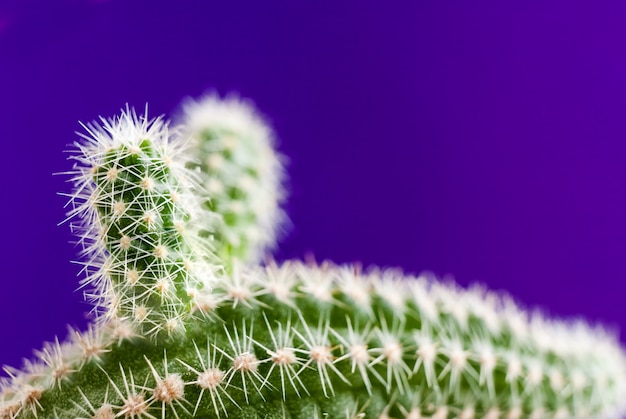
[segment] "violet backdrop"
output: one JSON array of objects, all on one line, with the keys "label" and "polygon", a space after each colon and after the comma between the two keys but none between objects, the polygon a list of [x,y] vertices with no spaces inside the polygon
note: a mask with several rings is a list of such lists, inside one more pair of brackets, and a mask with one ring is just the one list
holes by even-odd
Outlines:
[{"label": "violet backdrop", "polygon": [[626,331],[626,11],[625,2],[576,4],[570,1],[479,2],[197,1],[112,0],[108,1],[0,1],[0,120],[2,199],[2,240],[0,290],[0,364],[17,365],[44,341],[66,333],[66,324],[83,327],[88,308],[77,289],[79,265],[69,263],[78,254],[67,225],[56,226],[64,217],[64,198],[55,194],[71,190],[65,176],[52,176],[71,167],[64,149],[77,138],[78,122],[116,114],[127,103],[142,109],[147,101],[152,115],[172,114],[183,97],[215,90],[223,94],[233,91],[252,99],[276,129],[281,151],[289,157],[290,197],[287,208],[293,225],[275,253],[279,260],[315,253],[316,259],[402,267],[409,272],[431,271],[452,276],[463,285],[478,281],[496,289],[505,289],[526,305],[544,307],[551,315],[585,317]]}]

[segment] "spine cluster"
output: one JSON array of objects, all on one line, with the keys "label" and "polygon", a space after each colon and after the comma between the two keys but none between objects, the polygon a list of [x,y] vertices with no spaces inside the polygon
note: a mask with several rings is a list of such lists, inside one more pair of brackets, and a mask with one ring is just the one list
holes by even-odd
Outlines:
[{"label": "spine cluster", "polygon": [[[255,264],[262,248],[272,244],[279,213],[280,177],[276,155],[269,168],[261,169],[251,156],[255,153],[272,153],[266,131],[261,137],[250,134],[264,126],[241,103],[211,98],[188,107],[188,129],[196,133],[189,152],[182,137],[172,136],[162,119],[150,120],[127,109],[121,117],[88,126],[84,141],[76,145],[70,218],[80,220],[76,226],[84,251],[87,295],[95,304],[98,319],[85,332],[71,330],[67,340],[48,343],[21,369],[5,367],[6,377],[0,381],[0,419],[31,418],[111,419],[116,418],[353,418],[512,419],[619,418],[626,410],[626,355],[614,335],[581,321],[573,322],[546,319],[541,313],[522,310],[511,298],[477,287],[463,289],[426,275],[415,277],[396,270],[298,262]],[[238,177],[249,173],[256,187],[242,188]],[[253,217],[231,212],[234,202],[246,206]],[[264,208],[256,191],[265,190],[274,201]],[[224,187],[224,194],[210,195],[209,180]],[[197,162],[214,159],[222,155],[222,165],[212,166]],[[225,148],[228,134],[238,138]],[[204,113],[211,123],[201,124]]]}]

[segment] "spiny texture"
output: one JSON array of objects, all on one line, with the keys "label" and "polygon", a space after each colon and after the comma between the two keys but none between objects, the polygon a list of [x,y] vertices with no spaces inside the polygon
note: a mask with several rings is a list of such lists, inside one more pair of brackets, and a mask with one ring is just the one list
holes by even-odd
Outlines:
[{"label": "spiny texture", "polygon": [[191,141],[189,153],[202,175],[202,180],[210,198],[205,205],[220,216],[210,227],[214,232],[217,245],[216,251],[223,261],[235,259],[256,264],[267,249],[274,247],[277,231],[286,219],[280,206],[284,198],[282,157],[274,149],[275,140],[271,130],[256,111],[247,101],[231,96],[221,99],[216,95],[209,95],[198,101],[190,99],[183,105],[182,130]]},{"label": "spiny texture", "polygon": [[210,269],[205,260],[210,254],[210,241],[200,242],[198,235],[198,225],[215,215],[202,208],[194,194],[202,193],[195,185],[193,175],[185,166],[184,144],[179,139],[170,137],[167,125],[160,119],[150,120],[127,109],[120,117],[85,126],[87,131],[83,143],[76,143],[75,164],[73,175],[75,190],[70,202],[73,207],[69,214],[70,219],[78,219],[78,230],[85,260],[86,278],[82,284],[89,288],[88,296],[108,318],[131,318],[142,326],[142,332],[151,336],[163,330],[170,332],[182,328],[182,321],[191,303],[190,292],[204,289],[211,276]]},{"label": "spiny texture", "polygon": [[545,320],[541,315],[524,312],[509,299],[478,288],[464,290],[423,277],[404,276],[395,270],[360,273],[354,266],[308,265],[295,262],[239,271],[234,275],[221,278],[214,289],[215,304],[188,320],[186,334],[156,342],[126,335],[120,324],[106,325],[75,336],[69,344],[50,343],[40,354],[41,361],[29,365],[27,372],[12,372],[15,378],[5,391],[3,418],[19,411],[19,417],[140,418],[164,417],[303,418],[405,417],[410,418],[572,418],[617,417],[624,407],[626,360],[617,341],[603,331],[580,323],[571,324]]},{"label": "spiny texture", "polygon": [[[87,126],[84,142],[77,145],[70,219],[80,218],[77,228],[85,259],[85,286],[99,316],[86,332],[71,330],[68,341],[47,343],[21,370],[5,367],[8,377],[0,381],[0,419],[29,418],[249,418],[392,418],[474,419],[617,418],[626,411],[626,357],[615,336],[581,322],[548,321],[539,312],[524,312],[510,299],[477,287],[467,290],[423,276],[413,277],[394,270],[371,269],[365,272],[354,266],[292,262],[253,267],[254,253],[273,241],[272,216],[240,219],[230,231],[224,223],[213,237],[207,229],[219,210],[226,221],[232,193],[215,202],[195,180],[183,140],[170,135],[165,122],[140,117],[128,109],[118,118]],[[245,169],[213,168],[213,176],[225,185],[234,185],[220,170],[241,174],[250,168],[246,159],[229,162]],[[246,224],[266,232],[264,241],[231,241],[232,237],[247,237]],[[236,141],[230,150],[219,140],[211,152],[231,158],[246,141]],[[239,202],[248,206],[253,198],[244,194]],[[229,120],[228,112],[211,116]],[[220,258],[210,251],[217,247]]]}]

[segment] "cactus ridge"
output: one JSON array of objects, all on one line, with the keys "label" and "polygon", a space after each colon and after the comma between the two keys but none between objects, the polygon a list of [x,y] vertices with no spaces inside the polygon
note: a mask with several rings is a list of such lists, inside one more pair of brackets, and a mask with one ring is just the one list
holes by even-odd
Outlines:
[{"label": "cactus ridge", "polygon": [[[282,167],[272,148],[268,129],[250,108],[238,101],[208,98],[208,115],[199,111],[201,102],[191,105],[185,127],[170,132],[167,122],[125,109],[119,117],[85,125],[84,141],[76,144],[68,218],[81,246],[85,276],[81,284],[87,299],[93,302],[96,320],[83,332],[71,328],[67,340],[49,342],[19,369],[4,367],[7,377],[0,378],[0,419],[31,418],[238,418],[392,418],[474,419],[616,418],[626,411],[626,356],[614,333],[582,321],[550,320],[539,311],[527,312],[506,295],[493,293],[477,285],[466,290],[428,274],[413,277],[398,270],[298,261],[257,263],[262,250],[274,244],[277,222],[281,219]],[[254,153],[270,155],[265,172],[255,167],[257,187],[243,188],[237,179],[252,170]],[[223,195],[209,193],[209,179],[231,190]],[[230,163],[215,167],[201,163],[217,156]],[[264,190],[272,204],[259,204],[255,192]],[[253,218],[231,208],[236,204],[251,209]],[[257,150],[246,143],[262,142]],[[197,133],[180,136],[186,130]]]}]

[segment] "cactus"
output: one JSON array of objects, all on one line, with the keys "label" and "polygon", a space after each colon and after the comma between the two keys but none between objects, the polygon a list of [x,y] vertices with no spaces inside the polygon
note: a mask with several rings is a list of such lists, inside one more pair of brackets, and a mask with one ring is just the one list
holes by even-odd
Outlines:
[{"label": "cactus", "polygon": [[[205,103],[214,122],[196,125],[204,102],[195,103],[187,122],[190,126],[171,133],[163,119],[150,120],[126,108],[120,117],[86,126],[87,133],[76,148],[70,219],[79,219],[76,229],[84,250],[85,294],[94,304],[94,321],[85,332],[71,329],[67,341],[47,343],[22,369],[4,368],[8,375],[0,385],[0,418],[282,418],[536,418],[619,418],[626,410],[626,355],[614,335],[584,322],[547,319],[538,311],[524,311],[509,297],[476,286],[466,290],[428,275],[413,276],[396,270],[300,261],[259,265],[257,259],[264,246],[272,245],[280,212],[278,203],[259,205],[252,191],[267,190],[273,199],[280,196],[280,174],[259,171],[249,181],[263,183],[241,191],[212,196],[206,179],[217,179],[229,188],[237,188],[232,174],[251,173],[252,159],[237,159],[238,147],[253,147],[241,139],[230,148],[213,148],[210,152],[227,152],[228,165],[207,166],[189,150],[203,153],[193,139],[187,151],[189,132],[205,132],[201,136],[211,145],[224,125],[246,138],[242,120],[228,115],[239,103],[212,98]],[[227,212],[235,194],[254,216],[228,222]],[[245,230],[253,226],[265,235],[258,239]],[[280,170],[277,157],[270,157],[272,170]],[[271,142],[258,147],[272,153]]]},{"label": "cactus", "polygon": [[274,150],[274,139],[272,132],[249,103],[232,95],[222,100],[217,95],[209,95],[198,101],[189,98],[184,104],[181,120],[181,129],[192,144],[189,149],[191,166],[199,169],[208,197],[204,204],[219,216],[206,221],[214,221],[214,226],[209,223],[208,228],[214,232],[218,254],[224,262],[235,259],[244,262],[257,263],[265,250],[275,245],[277,233],[286,220],[280,205],[284,199],[283,178],[283,157]]},{"label": "cactus", "polygon": [[82,284],[89,288],[88,295],[104,318],[132,318],[141,325],[142,334],[156,334],[164,330],[171,333],[183,326],[183,320],[192,302],[190,294],[201,292],[210,282],[210,241],[199,238],[203,220],[214,218],[214,214],[204,209],[195,195],[200,190],[195,184],[193,175],[185,166],[184,142],[169,135],[167,127],[161,119],[149,120],[145,117],[140,118],[128,108],[118,119],[104,120],[102,125],[86,125],[87,135],[83,143],[76,143],[76,154],[72,157],[76,163],[72,178],[76,189],[69,202],[73,207],[69,214],[70,218],[79,218],[76,228],[84,249],[86,277]]}]

